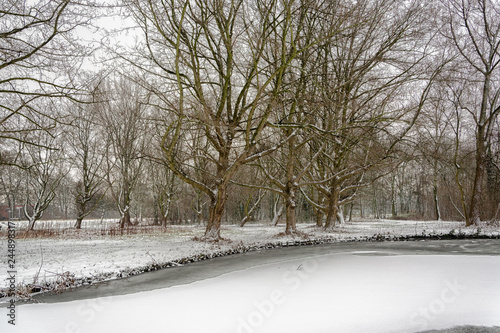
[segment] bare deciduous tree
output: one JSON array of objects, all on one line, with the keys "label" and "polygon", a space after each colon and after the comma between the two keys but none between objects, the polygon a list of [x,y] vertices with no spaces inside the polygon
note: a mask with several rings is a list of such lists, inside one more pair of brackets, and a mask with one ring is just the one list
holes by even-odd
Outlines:
[{"label": "bare deciduous tree", "polygon": [[[226,202],[229,184],[239,167],[273,150],[273,146],[265,150],[262,146],[262,137],[268,125],[275,97],[280,92],[282,79],[292,62],[302,50],[298,46],[298,37],[294,33],[304,15],[306,4],[293,1],[278,2],[265,0],[247,1],[240,0],[231,2],[199,0],[193,2],[133,0],[125,2],[143,31],[148,53],[133,62],[144,74],[152,75],[150,88],[157,98],[157,102],[171,116],[171,125],[165,134],[163,147],[169,166],[179,178],[210,197],[209,214],[205,238],[218,240],[220,236],[220,225]],[[206,151],[198,150],[195,159],[204,159],[213,174],[206,183],[190,175],[195,162],[178,159],[174,152],[183,132],[188,133],[190,128],[203,133],[205,142],[209,146]],[[270,67],[264,58],[266,49],[279,53],[279,62]]]},{"label": "bare deciduous tree", "polygon": [[[78,65],[83,56],[88,54],[87,47],[78,44],[71,34],[76,27],[86,23],[90,17],[86,9],[92,2],[75,2],[67,0],[5,0],[0,3],[0,140],[0,164],[16,164],[9,153],[10,149],[8,146],[10,141],[29,140],[29,136],[16,135],[22,132],[30,132],[54,128],[59,116],[37,107],[37,100],[49,98],[74,98],[79,91],[77,84],[74,80]],[[26,141],[31,144],[39,144],[35,141]]]},{"label": "bare deciduous tree", "polygon": [[500,6],[497,1],[485,0],[450,0],[446,3],[448,12],[448,35],[467,67],[462,66],[461,71],[473,71],[465,76],[469,91],[473,91],[481,98],[477,99],[464,93],[459,101],[461,108],[469,112],[475,124],[475,168],[474,179],[468,212],[466,216],[466,225],[478,225],[481,220],[481,207],[483,196],[487,162],[487,150],[491,140],[496,120],[500,113],[500,87],[496,82],[500,67]]},{"label": "bare deciduous tree", "polygon": [[76,172],[76,187],[73,191],[74,202],[77,214],[75,228],[80,229],[83,219],[95,210],[100,200],[105,193],[104,178],[105,169],[103,171],[105,157],[102,143],[105,142],[103,130],[100,130],[99,119],[99,115],[102,105],[98,103],[92,103],[83,105],[75,104],[70,107],[73,119],[71,126],[68,128],[67,139],[73,167]]},{"label": "bare deciduous tree", "polygon": [[143,100],[143,90],[138,86],[124,79],[119,79],[110,82],[103,93],[105,97],[101,114],[102,128],[107,137],[105,153],[108,173],[107,178],[110,191],[116,203],[121,216],[120,221],[120,228],[131,225],[131,213],[132,196],[143,171],[144,159],[143,153],[150,137],[145,119],[146,106]]},{"label": "bare deciduous tree", "polygon": [[[326,215],[325,228],[333,228],[338,217],[341,221],[339,211],[343,205],[352,201],[360,187],[368,185],[374,179],[366,179],[365,172],[381,163],[387,163],[396,146],[409,131],[415,122],[428,94],[431,85],[436,75],[435,71],[425,72],[423,65],[426,61],[428,44],[433,35],[425,27],[426,15],[429,11],[428,2],[402,2],[394,0],[361,1],[351,4],[349,19],[342,26],[341,33],[333,35],[321,45],[320,52],[321,59],[316,84],[319,88],[316,115],[316,126],[321,133],[320,140],[327,145],[310,173],[310,180],[321,194],[316,198],[323,202],[316,202],[307,196],[312,204]],[[419,94],[408,94],[409,89],[417,90]]]},{"label": "bare deciduous tree", "polygon": [[57,188],[67,173],[67,169],[64,165],[64,152],[61,145],[57,143],[57,137],[55,133],[38,132],[36,136],[40,146],[27,144],[23,149],[24,154],[23,161],[25,164],[25,172],[26,178],[25,183],[26,189],[24,209],[25,216],[28,218],[28,231],[33,230],[36,222],[41,218],[48,207],[55,197]]}]

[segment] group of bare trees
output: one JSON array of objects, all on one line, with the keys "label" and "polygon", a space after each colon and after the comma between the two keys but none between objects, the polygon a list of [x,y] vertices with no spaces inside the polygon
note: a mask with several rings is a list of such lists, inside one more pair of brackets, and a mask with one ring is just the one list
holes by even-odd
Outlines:
[{"label": "group of bare trees", "polygon": [[[206,223],[206,239],[219,239],[223,217],[239,218],[242,225],[259,215],[277,222],[284,211],[287,233],[295,233],[297,217],[316,220],[317,226],[330,229],[351,214],[442,219],[463,218],[467,225],[477,225],[483,220],[497,220],[500,214],[499,123],[500,4],[492,0],[405,1],[389,0],[337,1],[277,0],[123,0],[120,7],[135,21],[139,37],[126,49],[111,49],[113,67],[77,80],[67,78],[78,58],[73,48],[56,48],[59,35],[68,42],[71,30],[85,22],[73,15],[81,9],[70,1],[33,4],[32,9],[8,3],[2,12],[1,49],[1,87],[1,169],[21,168],[26,180],[11,180],[12,171],[2,173],[2,183],[8,202],[16,202],[12,193],[24,186],[23,200],[32,225],[52,201],[63,178],[72,185],[77,227],[104,200],[114,200],[121,227],[133,224],[130,214],[153,216],[157,225],[189,211]],[[59,61],[63,58],[69,66],[62,75],[53,75]],[[21,76],[17,73],[35,68],[37,75]],[[15,15],[26,15],[21,26]],[[24,33],[23,29],[38,31],[41,35]]]}]

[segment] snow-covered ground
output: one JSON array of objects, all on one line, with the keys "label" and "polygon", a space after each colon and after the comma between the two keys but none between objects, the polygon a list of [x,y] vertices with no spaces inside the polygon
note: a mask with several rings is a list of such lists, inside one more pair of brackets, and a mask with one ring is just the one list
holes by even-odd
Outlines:
[{"label": "snow-covered ground", "polygon": [[[99,221],[87,221],[84,225],[84,229],[78,233],[65,234],[63,238],[40,238],[16,239],[15,257],[16,263],[16,281],[20,286],[30,284],[41,285],[47,282],[61,281],[75,278],[108,279],[133,273],[138,268],[154,264],[164,264],[178,259],[202,254],[211,255],[244,246],[261,246],[265,244],[292,241],[292,237],[275,237],[278,233],[283,232],[283,226],[274,227],[261,224],[249,224],[242,228],[232,225],[224,225],[221,233],[223,237],[232,240],[221,244],[211,244],[193,240],[194,236],[203,236],[204,226],[169,226],[166,232],[118,236],[96,236],[96,233],[86,234],[85,229],[106,228],[116,223],[107,220],[103,226]],[[328,233],[309,224],[298,224],[298,230],[308,234],[311,239],[323,239],[341,241],[371,237],[375,235],[390,236],[448,234],[452,229],[457,233],[478,233],[477,228],[464,228],[463,222],[374,220],[354,222],[338,227],[332,232]],[[4,288],[8,285],[7,262],[7,244],[5,236],[1,243],[2,267],[0,274],[0,288]],[[71,227],[73,221],[50,221],[38,226],[39,228],[62,229]],[[500,228],[481,228],[480,234],[500,235]]]},{"label": "snow-covered ground", "polygon": [[260,333],[264,332],[285,333],[413,332],[464,325],[500,326],[500,256],[437,256],[433,255],[369,256],[356,252],[313,256],[254,267],[186,285],[128,295],[107,297],[62,303],[21,305],[17,307],[16,327],[8,325],[5,318],[0,321],[0,332],[34,332],[45,333],[80,332],[142,332],[155,331],[185,333]]}]

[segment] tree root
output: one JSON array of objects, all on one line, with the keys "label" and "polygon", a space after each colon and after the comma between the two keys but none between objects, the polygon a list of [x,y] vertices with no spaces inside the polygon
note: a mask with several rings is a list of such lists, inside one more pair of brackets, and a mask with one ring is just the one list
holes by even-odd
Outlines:
[{"label": "tree root", "polygon": [[291,231],[289,230],[287,231],[281,232],[274,236],[274,238],[279,238],[292,236],[290,237],[294,238],[299,238],[307,240],[312,236],[304,232],[295,230]]}]

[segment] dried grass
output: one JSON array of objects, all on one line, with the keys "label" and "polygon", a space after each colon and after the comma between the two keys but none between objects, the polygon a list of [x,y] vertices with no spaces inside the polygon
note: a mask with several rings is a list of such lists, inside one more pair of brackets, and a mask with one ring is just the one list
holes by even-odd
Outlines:
[{"label": "dried grass", "polygon": [[[166,234],[177,233],[181,230],[167,227],[157,226],[134,226],[123,228],[116,227],[98,228],[100,227],[79,229],[71,228],[60,228],[46,227],[29,231],[25,229],[16,229],[16,239],[36,239],[40,238],[49,239],[86,239],[102,237],[116,237],[141,234]],[[5,230],[0,231],[0,237],[7,237],[7,231]]]}]

